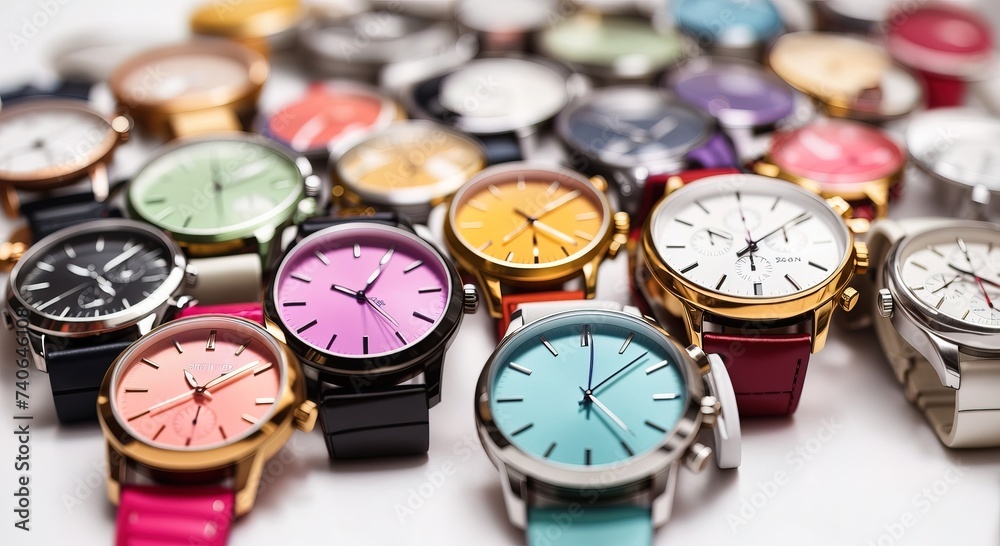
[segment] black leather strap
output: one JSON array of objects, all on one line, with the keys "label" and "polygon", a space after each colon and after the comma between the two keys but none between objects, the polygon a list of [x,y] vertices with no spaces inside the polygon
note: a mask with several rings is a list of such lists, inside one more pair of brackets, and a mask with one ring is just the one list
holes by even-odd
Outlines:
[{"label": "black leather strap", "polygon": [[88,100],[93,84],[89,82],[77,81],[61,81],[51,87],[42,88],[29,84],[13,89],[0,92],[0,100],[7,102],[32,97],[53,97],[74,98],[84,100]]},{"label": "black leather strap", "polygon": [[319,395],[319,418],[331,459],[351,459],[425,454],[429,447],[429,417],[428,398],[426,385],[402,385],[374,388],[367,388],[363,393],[349,388],[324,385]]},{"label": "black leather strap", "polygon": [[485,148],[488,162],[491,165],[507,162],[519,161],[523,158],[518,137],[513,133],[502,133],[504,134],[486,135],[477,135],[477,137],[483,144]]},{"label": "black leather strap", "polygon": [[296,242],[314,233],[332,226],[353,222],[371,222],[395,226],[414,231],[412,224],[408,219],[393,212],[378,212],[373,214],[364,216],[324,217],[317,217],[306,219],[299,226]]},{"label": "black leather strap", "polygon": [[110,205],[108,201],[100,202],[96,201],[92,193],[86,192],[42,199],[22,204],[20,208],[21,214],[27,221],[32,237],[32,241],[36,241],[58,230],[92,220],[103,218],[117,218],[122,217],[121,211]]},{"label": "black leather strap", "polygon": [[130,345],[131,341],[115,342],[49,351],[46,357],[46,364],[54,399],[57,416],[62,423],[69,423],[95,420],[98,392],[107,370],[118,355]]}]

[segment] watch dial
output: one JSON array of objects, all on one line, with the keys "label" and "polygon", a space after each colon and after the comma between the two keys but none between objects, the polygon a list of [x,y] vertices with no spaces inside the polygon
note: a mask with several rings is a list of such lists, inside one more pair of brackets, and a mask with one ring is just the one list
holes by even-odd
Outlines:
[{"label": "watch dial", "polygon": [[347,136],[374,129],[387,123],[395,116],[395,111],[386,100],[376,94],[333,85],[314,84],[303,97],[279,110],[268,118],[265,131],[271,137],[299,153],[326,152]]},{"label": "watch dial", "polygon": [[886,46],[896,58],[907,65],[939,74],[969,76],[979,80],[982,75],[976,71],[990,68],[993,64],[991,53],[993,46],[993,32],[988,20],[977,11],[962,6],[935,3],[930,5],[920,5],[893,18],[893,24],[887,29]]},{"label": "watch dial", "polygon": [[133,344],[118,364],[111,385],[112,405],[121,423],[142,442],[176,450],[206,449],[237,441],[259,429],[272,415],[284,381],[285,370],[275,342],[265,333],[241,321],[211,317],[200,317],[170,323]]},{"label": "watch dial", "polygon": [[949,181],[968,186],[982,185],[993,191],[1000,191],[1000,136],[1000,121],[983,117],[979,110],[951,109],[939,109],[914,115],[907,128],[906,141],[908,151],[922,167]]},{"label": "watch dial", "polygon": [[863,183],[891,176],[902,168],[905,159],[901,148],[880,130],[860,122],[827,119],[811,123],[801,128],[776,133],[772,142],[770,153],[771,160],[782,169],[792,174],[825,183],[838,185]]},{"label": "watch dial", "polygon": [[883,76],[892,63],[887,53],[881,48],[862,39],[830,33],[808,32],[797,32],[782,36],[775,43],[769,55],[769,65],[783,79],[804,92],[822,97],[834,97],[842,100],[856,97],[866,90],[879,89]]},{"label": "watch dial", "polygon": [[504,264],[546,265],[582,255],[601,242],[609,221],[607,205],[595,187],[567,171],[544,170],[527,167],[501,167],[486,171],[469,183],[453,201],[449,212],[452,227],[464,245],[493,261]]},{"label": "watch dial", "polygon": [[705,65],[679,77],[672,85],[679,97],[709,113],[724,125],[730,127],[749,127],[774,124],[794,113],[795,103],[793,90],[770,74],[757,67],[746,64],[717,62],[717,64]]},{"label": "watch dial", "polygon": [[247,66],[235,57],[200,50],[176,52],[169,47],[145,62],[134,65],[120,75],[118,91],[127,102],[154,104],[178,98],[211,101],[214,95],[234,92],[251,84]]},{"label": "watch dial", "polygon": [[917,236],[905,242],[898,254],[896,266],[901,274],[902,282],[911,295],[928,309],[969,324],[1000,328],[1000,291],[1000,233],[995,229],[971,228],[962,227],[937,230]]},{"label": "watch dial", "polygon": [[129,187],[129,205],[138,216],[169,232],[192,235],[214,235],[221,231],[254,229],[283,214],[289,214],[304,192],[302,175],[294,160],[273,148],[251,140],[234,139],[230,140],[203,140],[181,145],[154,159],[136,175]]},{"label": "watch dial", "polygon": [[659,31],[653,28],[649,21],[637,18],[616,16],[605,16],[598,18],[583,15],[573,17],[542,32],[539,45],[545,53],[563,61],[603,67],[611,67],[627,76],[636,76],[655,71],[679,60],[685,55],[685,43],[675,31]]},{"label": "watch dial", "polygon": [[33,249],[21,262],[15,278],[16,290],[26,304],[50,318],[103,318],[123,312],[146,299],[164,283],[173,268],[171,250],[160,240],[142,231],[117,228],[103,231],[70,232],[43,248]]},{"label": "watch dial", "polygon": [[51,178],[73,174],[95,163],[111,149],[118,137],[108,121],[93,111],[64,100],[34,100],[29,102],[5,108],[0,118],[0,177],[7,180]]},{"label": "watch dial", "polygon": [[837,272],[848,253],[849,234],[841,218],[821,199],[791,183],[753,175],[723,175],[703,179],[688,185],[662,201],[653,211],[652,240],[655,250],[676,274],[709,291],[740,297],[781,297],[809,290],[821,284]]},{"label": "watch dial", "polygon": [[442,257],[426,243],[402,230],[365,223],[355,223],[342,228],[327,229],[305,239],[294,248],[281,265],[277,276],[274,298],[278,314],[285,327],[301,340],[315,349],[340,356],[357,357],[395,353],[423,339],[440,321],[449,301],[452,288],[449,272]]},{"label": "watch dial", "polygon": [[489,403],[494,422],[502,434],[518,448],[538,458],[574,466],[609,465],[640,456],[662,445],[682,417],[688,400],[684,371],[669,343],[663,336],[639,320],[617,314],[585,312],[540,321],[520,332],[493,358],[489,388]]},{"label": "watch dial", "polygon": [[702,40],[710,39],[712,42],[727,45],[747,47],[753,44],[771,40],[782,32],[783,26],[779,12],[770,0],[676,0],[669,3],[670,12],[681,28]]}]

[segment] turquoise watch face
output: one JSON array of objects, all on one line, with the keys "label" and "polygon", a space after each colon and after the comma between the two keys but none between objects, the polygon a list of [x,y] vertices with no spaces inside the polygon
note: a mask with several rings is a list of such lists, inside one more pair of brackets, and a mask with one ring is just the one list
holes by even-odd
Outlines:
[{"label": "turquoise watch face", "polygon": [[304,193],[303,175],[293,159],[276,148],[250,138],[232,138],[193,141],[179,145],[152,160],[136,176],[130,184],[128,196],[129,206],[134,215],[171,233],[196,237],[215,237],[219,239],[242,237],[263,226],[276,226],[289,218]]},{"label": "turquoise watch face", "polygon": [[517,448],[537,458],[573,466],[595,466],[621,463],[649,452],[662,445],[681,419],[688,401],[685,375],[673,344],[660,332],[640,319],[621,313],[598,311],[582,311],[556,315],[528,325],[502,346],[493,360],[489,389],[489,404],[496,427]]},{"label": "turquoise watch face", "polygon": [[719,41],[730,44],[747,43],[754,43],[771,39],[779,35],[783,27],[779,12],[770,0],[675,0],[670,3],[670,10],[679,27],[694,35],[701,41],[715,42]]}]

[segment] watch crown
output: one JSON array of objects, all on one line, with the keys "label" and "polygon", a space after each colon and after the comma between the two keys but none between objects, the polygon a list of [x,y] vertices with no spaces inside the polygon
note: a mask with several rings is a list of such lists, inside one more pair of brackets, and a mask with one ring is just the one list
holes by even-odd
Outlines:
[{"label": "watch crown", "polygon": [[478,308],[479,302],[479,295],[475,285],[469,284],[465,284],[463,287],[463,309],[466,314],[470,314],[475,313]]},{"label": "watch crown", "polygon": [[856,259],[855,272],[860,275],[864,275],[867,271],[870,265],[869,252],[866,242],[856,242],[854,246],[855,248],[855,255]]},{"label": "watch crown", "polygon": [[184,280],[187,285],[192,286],[196,284],[197,280],[198,270],[193,264],[189,263],[185,265],[184,274]]},{"label": "watch crown", "polygon": [[878,290],[878,311],[881,316],[888,318],[892,316],[894,304],[891,292],[886,288]]},{"label": "watch crown", "polygon": [[826,199],[827,204],[839,215],[843,218],[849,218],[853,212],[853,208],[842,198],[838,196],[836,196]]},{"label": "watch crown", "polygon": [[609,248],[609,257],[614,258],[623,246],[627,245],[628,241],[630,226],[630,218],[627,212],[617,212],[613,215],[614,231],[611,244]]},{"label": "watch crown", "polygon": [[705,467],[712,454],[712,449],[698,442],[691,445],[684,459],[684,463],[687,468],[693,472],[698,473],[702,471]]},{"label": "watch crown", "polygon": [[315,175],[310,175],[305,177],[304,183],[305,189],[305,194],[309,197],[316,197],[320,194],[321,186],[321,181],[319,177]]},{"label": "watch crown", "polygon": [[840,306],[843,310],[848,312],[852,310],[858,302],[859,294],[857,290],[851,287],[846,287],[840,295]]},{"label": "watch crown", "polygon": [[716,397],[708,395],[703,397],[700,401],[701,405],[699,410],[703,417],[703,423],[707,426],[714,426],[719,413],[721,409],[721,403]]}]

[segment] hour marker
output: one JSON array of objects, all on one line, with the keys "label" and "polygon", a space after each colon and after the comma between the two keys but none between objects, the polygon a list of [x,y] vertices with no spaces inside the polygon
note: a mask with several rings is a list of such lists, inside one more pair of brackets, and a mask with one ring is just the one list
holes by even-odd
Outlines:
[{"label": "hour marker", "polygon": [[686,248],[686,245],[680,244],[678,245],[666,245],[666,247],[664,248],[671,249],[681,249]]},{"label": "hour marker", "polygon": [[252,340],[248,339],[240,345],[237,349],[234,354],[236,356],[240,356],[245,350],[251,342],[251,341]]},{"label": "hour marker", "polygon": [[583,221],[587,220],[596,219],[600,216],[597,212],[590,211],[592,212],[586,212],[577,214],[574,218],[578,221]]},{"label": "hour marker", "polygon": [[825,267],[809,260],[808,265],[817,268],[823,271],[827,271],[829,270]]},{"label": "hour marker", "polygon": [[44,262],[39,262],[36,264],[38,268],[43,270],[46,271],[51,272],[55,270],[54,266],[48,263]]},{"label": "hour marker", "polygon": [[945,257],[944,256],[942,253],[932,246],[929,245],[928,248],[930,250],[934,253],[941,257]]},{"label": "hour marker", "polygon": [[153,282],[157,282],[162,280],[166,278],[167,274],[159,274],[161,275],[156,275],[144,277],[140,279],[140,282],[146,283]]},{"label": "hour marker", "polygon": [[161,258],[157,259],[152,262],[154,266],[159,267],[165,267],[167,264],[165,260]]},{"label": "hour marker", "polygon": [[148,392],[148,388],[126,388],[125,387],[124,392],[129,393],[143,393]]},{"label": "hour marker", "polygon": [[567,257],[571,255],[570,254],[569,251],[564,247],[566,246],[561,246],[560,248]]},{"label": "hour marker", "polygon": [[772,211],[774,211],[776,208],[781,199],[780,197],[777,197],[773,203],[770,209]]},{"label": "hour marker", "polygon": [[909,287],[911,290],[916,291],[923,290],[926,288],[923,286],[918,286],[916,287]]},{"label": "hour marker", "polygon": [[367,336],[363,336],[363,352],[364,354],[368,354],[369,350],[369,337]]},{"label": "hour marker", "polygon": [[970,311],[971,310],[967,310],[964,314],[963,313],[962,320],[965,320],[968,315],[969,315]]},{"label": "hour marker", "polygon": [[634,337],[634,333],[630,332],[630,333],[625,340],[619,350],[619,354],[623,354],[626,351]]},{"label": "hour marker", "polygon": [[719,290],[725,282],[727,278],[727,274],[723,274],[720,278],[715,288],[717,290]]},{"label": "hour marker", "polygon": [[131,421],[137,419],[150,413],[149,409],[144,411],[127,419],[129,421]]},{"label": "hour marker", "polygon": [[441,292],[443,288],[439,287],[425,287],[427,288],[422,288],[418,289],[418,293],[428,293]]},{"label": "hour marker", "polygon": [[166,424],[162,425],[152,437],[152,440],[156,440],[161,433],[165,430],[166,426]]},{"label": "hour marker", "polygon": [[534,423],[530,423],[526,425],[515,431],[511,433],[512,437],[520,434],[532,428]]},{"label": "hour marker", "polygon": [[678,218],[673,219],[677,222],[690,227],[694,227],[692,226],[694,225],[686,221],[682,220]]},{"label": "hour marker", "polygon": [[301,301],[303,302],[285,302],[281,305],[284,307],[290,307],[305,306],[307,302]]},{"label": "hour marker", "polygon": [[360,258],[361,256],[361,248],[359,244],[355,242],[353,249],[353,254],[354,258]]},{"label": "hour marker", "polygon": [[288,179],[279,179],[271,182],[272,186],[277,189],[281,189],[289,187],[293,185],[293,181]]},{"label": "hour marker", "polygon": [[76,252],[68,243],[63,246],[64,250],[68,257],[72,258],[76,258]]},{"label": "hour marker", "polygon": [[478,229],[484,226],[484,222],[464,222],[459,224],[459,228],[464,229]]},{"label": "hour marker", "polygon": [[509,367],[526,375],[531,375],[533,371],[529,369],[513,362],[510,362],[508,365]]},{"label": "hour marker", "polygon": [[326,346],[326,350],[329,350],[332,345],[336,339],[337,338],[337,334],[333,334],[328,342]]},{"label": "hour marker", "polygon": [[552,453],[556,447],[557,443],[556,442],[552,442],[549,446],[545,452],[543,456],[545,458],[549,458]]},{"label": "hour marker", "polygon": [[313,319],[313,320],[306,324],[296,330],[296,332],[300,334],[305,331],[314,326],[318,323],[318,319]]},{"label": "hour marker", "polygon": [[[318,250],[314,250],[314,254],[317,259],[325,265],[329,265],[330,263],[329,259],[322,253]],[[357,245],[355,245],[355,253],[358,254],[359,252]]]},{"label": "hour marker", "polygon": [[694,262],[680,271],[682,274],[687,272],[695,268],[699,265],[698,262]]},{"label": "hour marker", "polygon": [[539,340],[550,352],[554,356],[558,356],[558,352],[556,350],[551,344],[544,336],[539,336]]},{"label": "hour marker", "polygon": [[419,267],[423,264],[423,260],[417,260],[407,266],[403,269],[403,273],[408,273],[415,269]]},{"label": "hour marker", "polygon": [[645,374],[650,374],[659,370],[667,366],[669,361],[665,360],[662,360],[657,363],[651,366],[645,370]]},{"label": "hour marker", "polygon": [[525,178],[522,174],[518,178],[517,185],[517,189],[521,191],[525,190],[526,187]]},{"label": "hour marker", "polygon": [[101,252],[104,250],[105,244],[105,239],[103,236],[99,236],[96,241],[95,245],[95,249],[97,252]]},{"label": "hour marker", "polygon": [[49,288],[50,283],[48,282],[35,283],[37,284],[26,285],[22,288],[27,291],[32,291]]},{"label": "hour marker", "polygon": [[220,434],[224,440],[227,439],[227,436],[222,426],[220,425],[218,428]]},{"label": "hour marker", "polygon": [[754,283],[753,287],[754,289],[754,295],[759,296],[763,294],[762,283]]},{"label": "hour marker", "polygon": [[592,241],[593,239],[593,235],[581,230],[575,230],[574,233],[576,236],[587,241]]},{"label": "hour marker", "polygon": [[592,463],[592,451],[590,448],[586,448],[585,451],[585,464],[587,465],[591,465]]},{"label": "hour marker", "polygon": [[796,290],[801,290],[801,288],[799,284],[788,274],[787,275],[786,273],[785,278]]},{"label": "hour marker", "polygon": [[815,241],[814,245],[815,244],[825,244],[832,243],[832,240],[823,240],[821,241]]},{"label": "hour marker", "polygon": [[910,261],[912,262],[909,262],[914,266],[924,270],[927,270],[927,267],[919,263]]},{"label": "hour marker", "polygon": [[519,397],[515,397],[513,398],[499,398],[495,401],[498,403],[523,402],[523,398]]},{"label": "hour marker", "polygon": [[488,207],[481,202],[473,199],[468,200],[468,205],[481,211],[488,211]]},{"label": "hour marker", "polygon": [[653,400],[672,400],[678,398],[678,394],[674,393],[664,393],[660,394],[653,394]]},{"label": "hour marker", "polygon": [[433,318],[427,316],[417,311],[413,311],[413,316],[417,318],[433,324],[435,322]]},{"label": "hour marker", "polygon": [[63,298],[60,297],[62,296],[56,296],[56,297],[46,302],[41,305],[35,307],[38,311],[42,311],[53,304]]},{"label": "hour marker", "polygon": [[509,262],[513,260],[514,256],[514,252],[512,251],[510,252],[509,252],[505,259],[505,260]]},{"label": "hour marker", "polygon": [[214,351],[216,344],[217,330],[211,330],[208,337],[206,344],[205,351]]},{"label": "hour marker", "polygon": [[157,204],[165,202],[166,199],[163,197],[147,197],[144,202],[148,204]]},{"label": "hour marker", "polygon": [[625,451],[629,456],[634,456],[634,452],[633,451],[624,440],[621,440],[621,445]]},{"label": "hour marker", "polygon": [[648,420],[647,420],[643,423],[650,427],[663,433],[667,432],[666,429]]},{"label": "hour marker", "polygon": [[259,375],[270,369],[273,365],[273,363],[267,363],[253,369],[254,376]]},{"label": "hour marker", "polygon": [[158,213],[154,215],[154,219],[158,221],[163,219],[172,214],[175,210],[175,206],[170,206],[163,209]]},{"label": "hour marker", "polygon": [[60,314],[61,317],[65,317],[68,313],[70,309],[69,305],[68,307],[67,305]]},{"label": "hour marker", "polygon": [[290,277],[303,282],[310,283],[312,279],[310,277],[297,273],[291,273]]},{"label": "hour marker", "polygon": [[256,418],[248,414],[244,413],[241,418],[251,424],[255,424],[259,421]]},{"label": "hour marker", "polygon": [[267,405],[272,404],[275,402],[275,398],[271,397],[265,397],[261,398],[256,398],[255,400],[255,404],[258,405]]},{"label": "hour marker", "polygon": [[694,201],[694,204],[700,208],[704,213],[709,214],[709,210],[703,205],[698,201]]},{"label": "hour marker", "polygon": [[488,187],[488,189],[493,196],[497,198],[500,198],[502,194],[500,190],[496,185],[490,184]]},{"label": "hour marker", "polygon": [[184,351],[176,338],[172,338],[173,346],[174,344],[175,348],[179,354],[183,354]]},{"label": "hour marker", "polygon": [[581,347],[589,347],[590,345],[591,332],[590,325],[582,325],[581,330],[580,339]]},{"label": "hour marker", "polygon": [[402,335],[400,332],[396,331],[395,334],[398,339],[404,344],[408,343],[407,342],[407,341]]},{"label": "hour marker", "polygon": [[940,309],[945,300],[946,299],[942,296],[935,306],[938,309]]},{"label": "hour marker", "polygon": [[155,369],[159,369],[160,367],[159,365],[152,361],[146,358],[141,358],[141,362],[142,362],[154,368]]},{"label": "hour marker", "polygon": [[121,300],[123,305],[126,309],[131,307],[130,301],[129,303],[126,297]]}]

